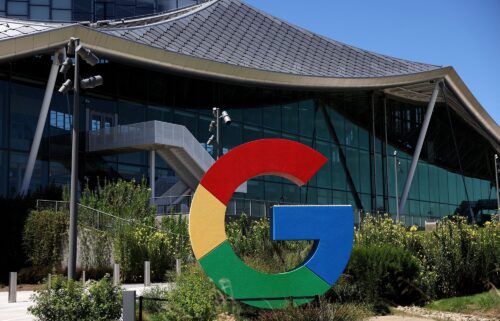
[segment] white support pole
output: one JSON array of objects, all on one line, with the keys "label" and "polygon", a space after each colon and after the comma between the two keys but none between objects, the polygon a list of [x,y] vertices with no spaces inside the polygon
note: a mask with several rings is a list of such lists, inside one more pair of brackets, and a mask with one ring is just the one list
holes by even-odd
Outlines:
[{"label": "white support pole", "polygon": [[9,303],[13,303],[17,302],[17,272],[10,272],[9,281],[8,304]]},{"label": "white support pole", "polygon": [[150,261],[145,261],[144,264],[144,286],[146,287],[151,285],[150,272]]},{"label": "white support pole", "polygon": [[155,203],[155,172],[156,162],[155,164],[156,153],[154,149],[150,151],[150,178],[151,198],[151,205],[154,205]]},{"label": "white support pole", "polygon": [[58,50],[54,55],[52,64],[43,100],[34,137],[24,175],[20,191],[20,195],[26,195],[28,192],[34,168],[40,145],[49,109],[60,64],[60,55],[64,55],[63,50]]},{"label": "white support pole", "polygon": [[113,267],[113,285],[115,286],[119,286],[120,284],[120,265],[116,263],[115,263]]},{"label": "white support pole", "polygon": [[425,138],[430,122],[431,118],[437,99],[440,85],[442,80],[436,82],[432,95],[427,108],[420,132],[413,156],[412,161],[404,187],[403,192],[399,206],[399,214],[403,213],[403,210],[408,197],[412,182],[416,169],[418,163]]}]

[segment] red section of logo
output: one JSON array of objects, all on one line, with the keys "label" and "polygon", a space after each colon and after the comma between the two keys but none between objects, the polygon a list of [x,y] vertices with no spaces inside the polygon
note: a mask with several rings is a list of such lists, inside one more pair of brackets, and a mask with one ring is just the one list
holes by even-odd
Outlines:
[{"label": "red section of logo", "polygon": [[294,182],[299,186],[304,184],[327,162],[327,158],[317,151],[302,144],[288,140],[280,139],[263,139],[238,146],[232,151],[239,151],[229,153],[220,158],[210,169],[205,175],[200,183],[220,201],[226,206],[235,190],[242,184],[248,180],[257,176],[269,175],[280,176],[288,179]]}]

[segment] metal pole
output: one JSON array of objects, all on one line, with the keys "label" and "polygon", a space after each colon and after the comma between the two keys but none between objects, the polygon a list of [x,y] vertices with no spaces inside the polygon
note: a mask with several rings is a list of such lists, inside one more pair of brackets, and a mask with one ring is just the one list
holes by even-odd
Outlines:
[{"label": "metal pole", "polygon": [[178,276],[181,275],[181,261],[180,259],[176,259],[176,273]]},{"label": "metal pole", "polygon": [[9,281],[9,288],[8,299],[8,303],[15,303],[17,300],[17,272],[10,272]]},{"label": "metal pole", "polygon": [[63,54],[59,49],[54,55],[52,64],[46,88],[42,104],[34,137],[24,175],[20,192],[20,195],[25,196],[28,192],[31,180],[43,133],[52,97],[60,63],[59,55]]},{"label": "metal pole", "polygon": [[[71,175],[70,198],[70,216],[69,239],[68,279],[76,280],[77,239],[77,222],[78,216],[77,197],[78,175],[78,162],[79,140],[79,77],[79,58],[77,53],[74,54],[74,89],[73,96],[72,143]],[[78,45],[80,40],[75,40],[75,49]]]},{"label": "metal pole", "polygon": [[422,125],[413,157],[409,172],[406,180],[401,199],[399,206],[399,212],[402,212],[406,203],[411,186],[412,182],[418,163],[425,138],[430,122],[431,118],[437,99],[439,91],[440,83],[442,82],[441,80],[436,82],[435,87],[433,92],[429,103],[427,109]]},{"label": "metal pole", "polygon": [[51,286],[52,280],[51,282],[52,276],[49,272],[47,280],[47,287],[50,291],[51,288]]},{"label": "metal pole", "polygon": [[155,150],[151,150],[150,153],[150,177],[151,197],[151,204],[154,205],[155,203],[155,178],[155,162],[156,154]]},{"label": "metal pole", "polygon": [[150,261],[145,261],[144,264],[144,286],[146,287],[151,285],[150,276]]},{"label": "metal pole", "polygon": [[398,186],[398,168],[397,151],[394,151],[394,163],[395,183],[395,187],[396,207],[396,221],[398,224],[400,220],[399,205],[398,207],[399,202],[398,195],[399,195]]},{"label": "metal pole", "polygon": [[120,283],[120,265],[116,263],[115,263],[113,267],[113,284],[114,286],[118,286]]},{"label": "metal pole", "polygon": [[497,206],[497,210],[498,220],[500,223],[500,197],[498,187],[499,189],[498,176],[498,169],[497,165],[498,155],[496,154],[494,155],[495,165],[494,169],[495,171],[496,189]]},{"label": "metal pole", "polygon": [[122,299],[123,309],[123,321],[135,321],[136,313],[135,304],[136,292],[134,291],[123,291]]},{"label": "metal pole", "polygon": [[219,159],[221,155],[220,136],[220,108],[217,107],[215,110],[216,110],[216,145],[217,151],[216,156],[217,154],[217,159]]}]

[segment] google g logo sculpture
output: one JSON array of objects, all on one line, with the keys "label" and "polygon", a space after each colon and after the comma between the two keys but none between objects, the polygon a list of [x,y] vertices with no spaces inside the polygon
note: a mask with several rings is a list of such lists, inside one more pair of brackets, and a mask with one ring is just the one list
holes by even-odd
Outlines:
[{"label": "google g logo sculpture", "polygon": [[274,175],[288,179],[300,186],[306,183],[327,161],[323,155],[300,143],[281,139],[263,139],[244,144],[232,150],[217,161],[204,175],[193,197],[190,214],[189,231],[194,254],[205,272],[226,295],[249,305],[261,308],[285,308],[293,299],[293,304],[298,305],[311,301],[315,296],[323,294],[333,285],[347,264],[352,249],[354,224],[351,206],[274,206],[272,218],[272,240],[315,240],[314,246],[308,258],[299,267],[284,273],[268,274],[257,271],[246,265],[233,251],[225,233],[225,217],[226,207],[233,193],[241,184],[254,177],[264,175]]}]

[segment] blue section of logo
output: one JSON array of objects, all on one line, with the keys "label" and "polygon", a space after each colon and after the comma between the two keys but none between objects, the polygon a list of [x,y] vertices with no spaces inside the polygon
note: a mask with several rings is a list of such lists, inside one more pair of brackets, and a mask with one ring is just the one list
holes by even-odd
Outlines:
[{"label": "blue section of logo", "polygon": [[346,266],[350,256],[353,244],[354,234],[354,224],[353,211],[351,206],[274,206],[272,214],[272,240],[315,240],[315,246],[304,265],[329,284],[333,285],[340,275]]}]

